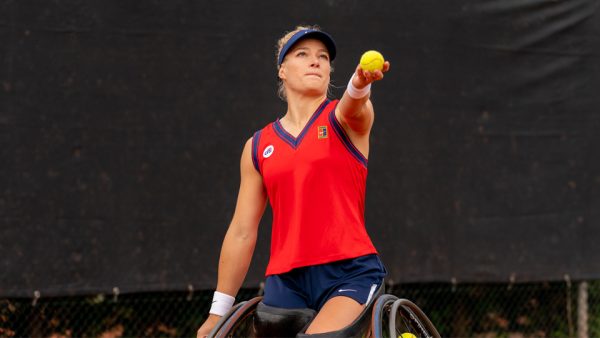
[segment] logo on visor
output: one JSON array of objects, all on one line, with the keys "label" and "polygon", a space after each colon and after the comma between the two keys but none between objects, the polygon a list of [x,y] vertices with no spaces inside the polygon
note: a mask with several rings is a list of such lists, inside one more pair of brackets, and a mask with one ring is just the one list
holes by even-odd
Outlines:
[{"label": "logo on visor", "polygon": [[263,158],[267,158],[271,156],[272,155],[274,151],[274,146],[272,145],[270,145],[266,147],[263,152]]}]

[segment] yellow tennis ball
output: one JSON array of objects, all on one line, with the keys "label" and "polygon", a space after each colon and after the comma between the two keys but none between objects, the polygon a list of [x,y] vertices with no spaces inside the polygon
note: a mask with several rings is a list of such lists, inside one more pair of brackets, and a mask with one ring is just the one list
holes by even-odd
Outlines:
[{"label": "yellow tennis ball", "polygon": [[413,334],[408,332],[404,332],[406,333],[402,333],[399,337],[398,335],[398,338],[418,338]]},{"label": "yellow tennis ball", "polygon": [[384,59],[382,54],[375,50],[371,50],[364,53],[361,57],[360,62],[360,66],[363,70],[370,71],[381,70],[383,69]]}]

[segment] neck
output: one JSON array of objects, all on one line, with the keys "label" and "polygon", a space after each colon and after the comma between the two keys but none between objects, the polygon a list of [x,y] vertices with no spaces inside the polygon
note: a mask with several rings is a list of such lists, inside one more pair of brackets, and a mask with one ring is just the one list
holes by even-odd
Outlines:
[{"label": "neck", "polygon": [[296,127],[301,127],[305,125],[315,111],[326,98],[326,94],[318,97],[313,96],[295,97],[292,98],[288,97],[288,106],[286,114],[283,118],[288,123]]}]

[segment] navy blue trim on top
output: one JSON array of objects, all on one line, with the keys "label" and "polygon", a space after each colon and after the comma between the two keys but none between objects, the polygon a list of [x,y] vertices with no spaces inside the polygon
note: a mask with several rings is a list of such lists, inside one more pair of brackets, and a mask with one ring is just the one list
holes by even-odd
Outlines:
[{"label": "navy blue trim on top", "polygon": [[256,132],[255,133],[252,140],[252,161],[256,170],[260,173],[258,158],[258,149],[261,133],[262,130],[260,130]]},{"label": "navy blue trim on top", "polygon": [[284,141],[289,144],[292,148],[296,149],[299,145],[308,131],[312,125],[320,115],[324,109],[329,103],[330,101],[329,99],[325,99],[323,103],[317,109],[313,115],[304,127],[300,134],[296,138],[285,130],[281,124],[280,119],[277,119],[273,124],[275,133]]},{"label": "navy blue trim on top", "polygon": [[277,135],[284,141],[289,144],[292,148],[296,149],[296,139],[283,128],[281,124],[279,119],[277,119],[273,124],[274,130]]},{"label": "navy blue trim on top", "polygon": [[343,128],[337,119],[335,115],[335,108],[329,115],[329,120],[335,132],[341,140],[344,145],[351,154],[362,164],[367,168],[368,161],[360,151],[356,148]]}]

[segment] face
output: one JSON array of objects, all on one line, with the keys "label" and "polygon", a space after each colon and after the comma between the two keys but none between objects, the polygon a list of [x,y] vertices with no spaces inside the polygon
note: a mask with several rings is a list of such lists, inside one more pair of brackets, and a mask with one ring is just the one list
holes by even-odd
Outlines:
[{"label": "face", "polygon": [[314,39],[305,39],[295,44],[291,50],[287,53],[279,70],[279,76],[285,87],[286,91],[293,91],[310,95],[322,95],[326,93],[330,80],[330,74],[331,68],[329,54],[326,47],[321,41]]}]

